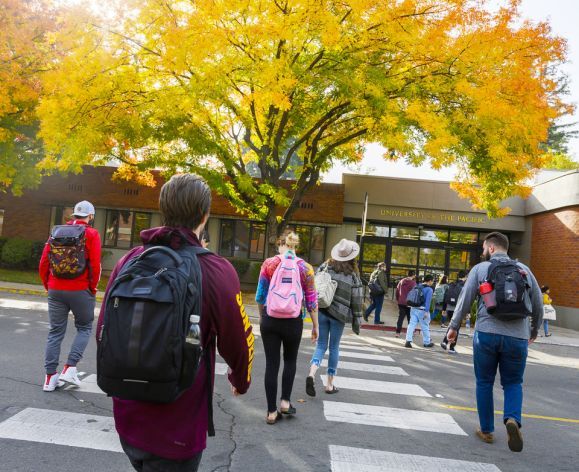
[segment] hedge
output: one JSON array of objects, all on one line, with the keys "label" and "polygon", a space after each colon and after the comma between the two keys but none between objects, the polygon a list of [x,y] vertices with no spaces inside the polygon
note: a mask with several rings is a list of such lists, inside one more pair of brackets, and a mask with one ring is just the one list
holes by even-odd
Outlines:
[{"label": "hedge", "polygon": [[30,268],[33,248],[33,241],[15,238],[6,241],[2,248],[1,261],[3,267],[21,269]]},{"label": "hedge", "polygon": [[229,260],[233,266],[237,273],[240,279],[245,275],[249,268],[250,264],[250,262],[246,259],[234,258],[230,258]]}]

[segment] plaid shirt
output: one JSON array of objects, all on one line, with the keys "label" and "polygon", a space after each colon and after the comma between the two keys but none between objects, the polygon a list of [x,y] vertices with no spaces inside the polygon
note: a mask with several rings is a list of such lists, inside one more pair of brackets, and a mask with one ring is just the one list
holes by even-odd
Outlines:
[{"label": "plaid shirt", "polygon": [[331,267],[324,263],[318,270],[323,270],[327,265],[329,273],[333,280],[337,281],[338,285],[331,305],[326,310],[332,317],[344,323],[352,323],[354,317],[359,318],[362,316],[364,291],[361,279],[357,274],[348,275],[336,272]]}]

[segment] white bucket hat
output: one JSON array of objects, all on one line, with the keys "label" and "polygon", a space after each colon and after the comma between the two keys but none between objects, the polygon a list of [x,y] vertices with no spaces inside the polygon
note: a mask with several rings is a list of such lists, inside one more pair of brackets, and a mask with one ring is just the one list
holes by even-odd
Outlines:
[{"label": "white bucket hat", "polygon": [[359,255],[360,249],[359,245],[355,242],[347,239],[342,239],[339,243],[334,246],[331,251],[331,256],[333,260],[338,261],[348,261],[353,259]]}]

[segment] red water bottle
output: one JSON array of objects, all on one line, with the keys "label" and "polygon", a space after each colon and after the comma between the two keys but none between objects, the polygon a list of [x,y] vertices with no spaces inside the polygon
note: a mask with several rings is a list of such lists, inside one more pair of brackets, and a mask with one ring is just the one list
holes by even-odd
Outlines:
[{"label": "red water bottle", "polygon": [[483,302],[488,312],[492,312],[496,307],[496,293],[492,284],[488,281],[485,281],[479,285],[479,292],[483,300]]}]

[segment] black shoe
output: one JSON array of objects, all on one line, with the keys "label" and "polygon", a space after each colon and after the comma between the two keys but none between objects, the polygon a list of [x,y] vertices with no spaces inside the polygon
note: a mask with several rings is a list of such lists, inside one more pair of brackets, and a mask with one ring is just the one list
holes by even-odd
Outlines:
[{"label": "black shoe", "polygon": [[412,342],[406,341],[405,345],[403,346],[406,348],[411,348],[413,347],[411,343]]},{"label": "black shoe", "polygon": [[440,343],[441,348],[444,350],[448,349],[447,348],[447,343],[445,343],[444,341]]},{"label": "black shoe", "polygon": [[310,376],[309,375],[306,379],[306,392],[309,396],[314,397],[316,396],[316,392],[314,384],[314,377]]},{"label": "black shoe", "polygon": [[428,344],[424,344],[423,347],[426,348],[432,348],[434,346],[434,342],[433,344],[432,342]]},{"label": "black shoe", "polygon": [[373,323],[376,325],[383,325],[386,323],[382,321],[378,321]]},{"label": "black shoe", "polygon": [[367,322],[368,322],[369,318],[369,315],[364,314],[363,317],[364,321]]}]

